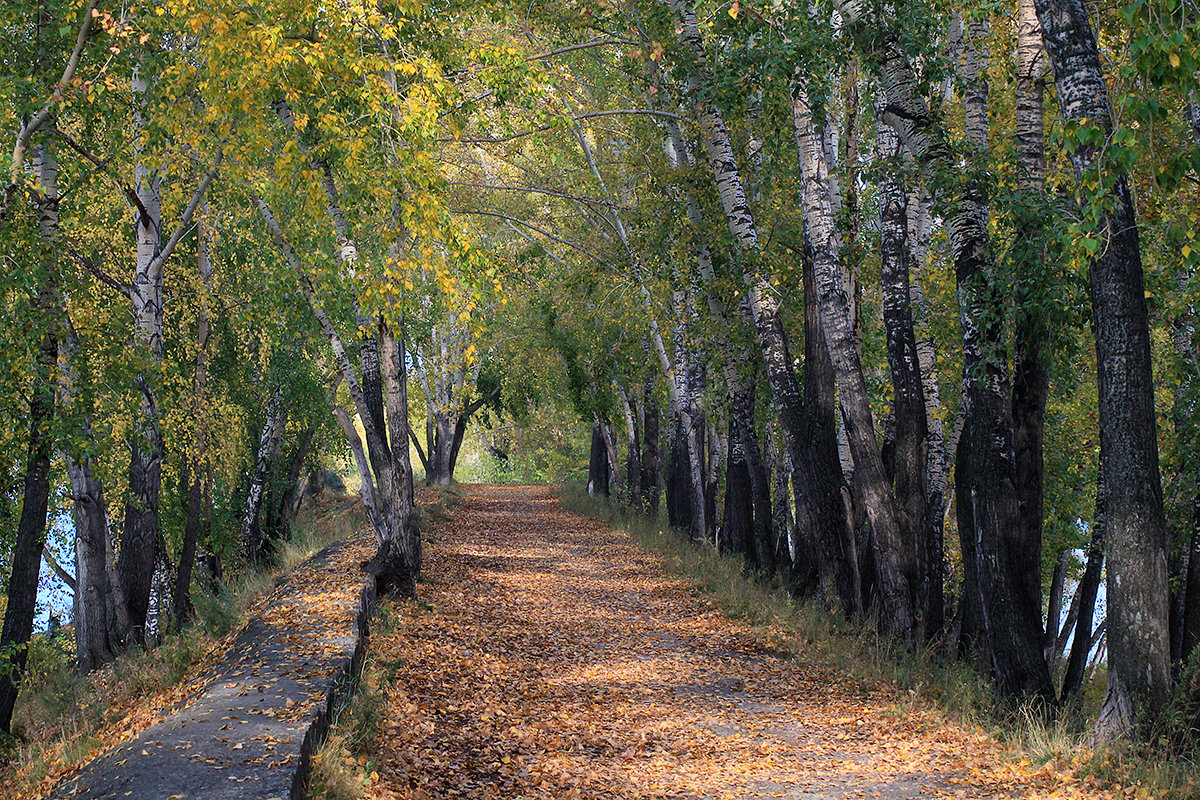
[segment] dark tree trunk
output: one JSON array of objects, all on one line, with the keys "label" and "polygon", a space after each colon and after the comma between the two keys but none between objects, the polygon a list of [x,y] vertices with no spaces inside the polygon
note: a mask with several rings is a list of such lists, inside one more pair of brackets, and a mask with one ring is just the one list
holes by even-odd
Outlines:
[{"label": "dark tree trunk", "polygon": [[658,517],[660,492],[659,455],[659,424],[660,416],[658,406],[654,398],[654,387],[653,372],[649,371],[643,389],[643,401],[644,447],[641,463],[642,506],[645,513],[652,518]]},{"label": "dark tree trunk", "polygon": [[[803,256],[804,307],[805,332],[804,421],[803,437],[807,444],[800,469],[812,513],[818,514],[815,520],[806,519],[804,525],[811,525],[816,549],[812,554],[821,566],[821,581],[833,581],[843,613],[850,617],[862,614],[862,582],[854,530],[848,521],[843,493],[845,482],[838,450],[836,381],[821,322],[811,256],[806,250]],[[801,525],[798,508],[797,525]]]},{"label": "dark tree trunk", "polygon": [[[964,193],[960,211],[951,218],[950,230],[963,331],[966,419],[957,465],[957,507],[964,558],[968,549],[974,550],[976,588],[989,658],[999,691],[1007,696],[1030,695],[1052,701],[1053,690],[1042,650],[1040,524],[1034,532],[1023,527],[1014,450],[1012,401],[1007,364],[1003,351],[1004,332],[993,268],[987,256],[986,191],[980,179],[971,174],[963,179]],[[979,152],[986,148],[988,91],[983,50],[987,23],[975,19],[966,25],[963,65],[961,69],[968,140]],[[973,588],[964,581],[964,594]]]},{"label": "dark tree trunk", "polygon": [[755,538],[754,501],[747,455],[745,438],[740,430],[741,426],[735,415],[731,415],[729,434],[729,450],[726,477],[724,509],[718,541],[721,550],[743,556],[751,566],[759,566],[759,553]]},{"label": "dark tree trunk", "polygon": [[1189,554],[1186,581],[1183,593],[1182,628],[1180,655],[1181,662],[1187,664],[1200,641],[1200,481],[1194,487],[1195,495],[1192,506],[1192,529],[1189,541]]},{"label": "dark tree trunk", "polygon": [[288,541],[291,537],[291,526],[298,510],[301,492],[301,475],[317,433],[317,425],[310,425],[302,434],[291,459],[289,468],[282,484],[282,488],[278,490],[269,507],[266,529],[266,536],[275,541]]},{"label": "dark tree trunk", "polygon": [[262,535],[260,513],[267,490],[269,478],[280,452],[286,421],[286,415],[283,404],[283,384],[276,384],[268,404],[256,454],[256,458],[243,510],[239,537],[244,558],[253,562],[261,562],[269,552],[269,544]]},{"label": "dark tree trunk", "polygon": [[[1025,604],[1040,603],[1040,547],[1043,519],[1043,453],[1044,421],[1050,375],[1040,344],[1048,339],[1049,332],[1041,314],[1029,305],[1032,298],[1029,290],[1018,288],[1015,297],[1018,307],[1013,364],[1012,407],[1016,486],[1020,512],[1018,522],[1021,528],[1018,541],[1029,543],[1024,560],[1017,568],[1030,576],[1022,585],[1027,595]],[[1016,82],[1017,152],[1020,163],[1018,186],[1029,198],[1031,207],[1039,208],[1043,190],[1044,154],[1042,74],[1044,70],[1041,36],[1033,0],[1019,0],[1017,43],[1018,60]],[[1038,274],[1045,269],[1046,252],[1040,245],[1042,237],[1040,216],[1026,215],[1018,222],[1018,286],[1038,287]],[[1044,636],[1043,655],[1048,650]]]},{"label": "dark tree trunk", "polygon": [[1043,638],[1043,654],[1053,674],[1056,657],[1055,646],[1061,625],[1062,607],[1066,574],[1070,559],[1070,550],[1064,550],[1059,554],[1052,577],[1049,591],[1045,630],[1045,634]]},{"label": "dark tree trunk", "polygon": [[[1118,176],[1105,198],[1084,198],[1086,202],[1106,204],[1096,235],[1102,242],[1089,274],[1096,347],[1099,403],[1101,484],[1104,490],[1108,592],[1108,694],[1096,731],[1102,736],[1122,735],[1136,724],[1149,726],[1167,701],[1171,683],[1168,622],[1167,547],[1159,466],[1149,328],[1136,213],[1125,176]],[[1062,118],[1098,127],[1107,140],[1114,131],[1097,44],[1083,0],[1035,0],[1047,53],[1054,72]],[[1070,156],[1078,181],[1094,169],[1102,149],[1081,139]]]},{"label": "dark tree trunk", "polygon": [[356,320],[360,330],[368,332],[359,337],[362,378],[362,388],[373,426],[380,431],[386,431],[385,420],[383,383],[379,343],[376,321],[359,313]]},{"label": "dark tree trunk", "polygon": [[[375,555],[362,567],[375,576],[380,593],[395,593],[404,597],[416,597],[416,579],[421,569],[422,545],[414,502],[413,474],[409,453],[407,374],[404,340],[396,336],[384,319],[380,318],[378,322],[381,343],[387,429],[369,432],[369,440],[380,453],[380,462],[386,466],[375,471],[380,477],[383,512],[387,533]],[[384,431],[391,447],[384,441]]]},{"label": "dark tree trunk", "polygon": [[1061,699],[1065,701],[1077,694],[1082,686],[1092,642],[1093,615],[1103,566],[1107,526],[1103,508],[1101,507],[1088,550],[1087,564],[1076,591],[1079,598],[1079,612],[1074,628],[1074,637],[1061,692]]},{"label": "dark tree trunk", "polygon": [[84,447],[82,454],[70,450],[64,454],[72,491],[76,561],[75,628],[78,672],[87,672],[114,659],[124,644],[122,637],[128,631],[127,608],[116,573],[103,484],[96,476],[95,467],[87,448],[94,438],[90,412],[75,408],[78,401],[77,336],[68,318],[65,322],[60,365],[60,384],[63,410],[68,414],[78,413]]},{"label": "dark tree trunk", "polygon": [[681,531],[691,531],[693,527],[693,515],[695,492],[690,456],[690,443],[685,424],[679,415],[672,415],[665,488],[668,522],[672,528]]},{"label": "dark tree trunk", "polygon": [[627,430],[627,455],[626,459],[627,495],[629,506],[633,509],[640,510],[642,494],[641,477],[642,470],[640,462],[641,456],[641,410],[637,403],[637,398],[628,394],[622,389],[621,398],[626,418]]},{"label": "dark tree trunk", "polygon": [[733,413],[738,421],[738,434],[741,438],[750,490],[750,505],[753,513],[752,546],[753,560],[758,568],[768,574],[774,571],[777,563],[774,524],[772,512],[770,476],[760,448],[754,417],[755,399],[754,384],[752,380],[736,395]]},{"label": "dark tree trunk", "polygon": [[197,268],[204,287],[204,293],[200,299],[197,321],[197,352],[193,378],[195,439],[193,455],[182,456],[183,483],[188,492],[186,506],[184,534],[172,608],[173,625],[181,627],[190,620],[194,612],[190,596],[191,580],[203,509],[203,489],[207,443],[206,412],[208,342],[210,337],[210,324],[208,314],[208,294],[211,290],[212,268],[209,250],[209,229],[205,212],[197,217]]},{"label": "dark tree trunk", "polygon": [[[892,414],[894,427],[892,441],[887,449],[890,477],[905,528],[916,534],[904,553],[905,567],[914,577],[912,587],[917,638],[927,641],[938,638],[942,627],[941,541],[931,542],[930,510],[927,504],[927,435],[924,388],[921,373],[911,305],[910,267],[912,257],[908,239],[908,193],[887,167],[878,184],[881,222],[880,257],[887,353],[893,388]],[[899,138],[885,123],[878,123],[880,153],[896,170],[901,152]]]},{"label": "dark tree trunk", "polygon": [[426,485],[435,485],[446,486],[450,484],[452,479],[452,464],[454,445],[454,433],[457,426],[449,415],[435,415],[434,419],[433,436],[429,457],[429,470],[426,477]]},{"label": "dark tree trunk", "polygon": [[588,476],[588,494],[595,496],[610,497],[608,455],[599,418],[597,416],[593,423]]},{"label": "dark tree trunk", "polygon": [[55,408],[53,375],[59,347],[52,313],[56,303],[56,291],[51,275],[46,275],[37,299],[46,327],[35,361],[35,368],[29,401],[29,435],[21,511],[12,554],[12,570],[7,583],[7,604],[0,640],[0,651],[7,655],[6,669],[0,669],[0,731],[10,732],[13,712],[28,653],[27,645],[32,633],[41,560],[45,541],[49,490],[50,457],[52,449],[51,423]]},{"label": "dark tree trunk", "polygon": [[876,567],[880,591],[879,620],[881,631],[899,637],[908,645],[913,645],[915,613],[912,597],[913,573],[903,554],[911,539],[884,467],[877,439],[855,332],[850,302],[840,277],[840,239],[834,214],[828,168],[805,88],[799,85],[792,86],[793,121],[802,181],[802,207],[812,264],[813,287],[817,294],[821,326],[836,377],[845,431],[855,467],[855,482],[861,491],[876,539]]},{"label": "dark tree trunk", "polygon": [[203,505],[203,482],[202,467],[199,463],[191,465],[186,455],[182,461],[180,479],[187,491],[186,500],[185,524],[179,564],[174,586],[174,596],[172,600],[172,624],[177,628],[182,628],[192,617],[194,613],[190,592],[192,575],[201,525],[201,516]]}]

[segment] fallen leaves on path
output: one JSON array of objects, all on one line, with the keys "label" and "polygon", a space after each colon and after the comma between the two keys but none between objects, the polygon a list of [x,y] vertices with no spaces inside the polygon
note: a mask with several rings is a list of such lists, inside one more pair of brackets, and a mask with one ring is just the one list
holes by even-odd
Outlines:
[{"label": "fallen leaves on path", "polygon": [[1046,797],[1109,797],[1079,784],[1071,774],[1012,762],[998,742],[946,724],[927,711],[897,709],[884,693],[844,685],[797,657],[786,661],[758,649],[747,628],[722,616],[623,535],[595,521],[562,510],[545,487],[473,486],[448,523],[438,527],[427,551],[420,602],[405,604],[395,630],[372,641],[372,656],[395,670],[369,796],[402,800],[453,798],[559,798]]}]

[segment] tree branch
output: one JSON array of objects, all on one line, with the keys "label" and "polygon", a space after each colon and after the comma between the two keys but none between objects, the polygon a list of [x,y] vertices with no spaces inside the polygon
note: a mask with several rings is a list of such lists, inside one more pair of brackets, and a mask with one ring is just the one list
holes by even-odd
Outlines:
[{"label": "tree branch", "polygon": [[77,35],[74,48],[54,91],[44,105],[22,128],[15,142],[10,169],[10,183],[14,186],[20,183],[25,152],[32,137],[45,123],[50,118],[55,102],[61,98],[61,92],[74,76],[79,64],[84,46],[89,38],[93,25],[94,15],[100,0],[91,0],[84,11],[84,17]]},{"label": "tree branch", "polygon": [[552,240],[583,253],[603,265],[607,266],[607,262],[601,258],[599,252],[594,252],[581,244],[572,242],[559,237],[527,221],[497,212],[477,209],[451,209],[452,213],[489,216],[501,219],[524,226]]},{"label": "tree branch", "polygon": [[64,243],[71,257],[82,267],[103,283],[116,290],[127,297],[129,290],[128,286],[123,285],[104,272],[94,261],[69,242]]},{"label": "tree branch", "polygon": [[479,188],[497,191],[509,191],[534,193],[557,197],[582,203],[595,205],[611,209],[615,204],[610,201],[602,200],[564,193],[548,189],[544,189],[530,186],[497,185],[469,182],[451,182],[447,185],[475,188]]},{"label": "tree branch", "polygon": [[151,270],[164,264],[178,244],[185,232],[202,200],[205,193],[218,171],[223,157],[223,141],[219,146],[211,167],[201,180],[178,222],[175,230],[166,243],[155,257],[156,265],[152,265]]},{"label": "tree branch", "polygon": [[[627,116],[631,115],[660,117],[683,121],[685,117],[670,112],[651,109],[616,109],[575,114],[570,117],[576,121],[609,116]],[[558,126],[547,124],[532,129],[500,137],[441,137],[433,141],[440,143],[450,143],[454,142],[472,144],[501,143],[550,130]]]},{"label": "tree branch", "polygon": [[73,592],[76,591],[77,584],[74,576],[70,575],[59,563],[54,556],[49,546],[43,548],[43,555],[48,564],[56,574]]},{"label": "tree branch", "polygon": [[548,59],[558,55],[581,50],[605,46],[612,44],[623,44],[632,45],[638,43],[631,40],[614,38],[605,38],[567,46],[536,55],[528,57],[526,61],[538,61]]}]

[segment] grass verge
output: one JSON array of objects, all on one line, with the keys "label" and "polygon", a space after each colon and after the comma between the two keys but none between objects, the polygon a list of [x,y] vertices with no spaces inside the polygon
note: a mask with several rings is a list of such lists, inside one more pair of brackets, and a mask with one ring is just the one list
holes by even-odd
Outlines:
[{"label": "grass verge", "polygon": [[1116,743],[1090,750],[1085,744],[1104,686],[1091,685],[1080,703],[1051,717],[1030,706],[1015,706],[1000,699],[972,664],[945,656],[944,648],[929,647],[910,653],[868,625],[853,624],[826,610],[819,602],[796,600],[779,581],[749,573],[742,560],[674,534],[662,520],[650,519],[607,501],[589,496],[581,487],[568,485],[558,493],[563,508],[600,520],[628,534],[642,548],[658,556],[668,572],[691,581],[696,591],[728,616],[747,624],[760,649],[786,658],[801,657],[836,681],[865,693],[883,692],[898,715],[917,705],[937,711],[946,721],[983,731],[1009,746],[1013,760],[1026,759],[1037,764],[1052,763],[1075,770],[1081,778],[1091,777],[1097,785],[1116,785],[1129,796],[1182,800],[1200,797],[1200,777],[1194,741],[1187,751],[1167,750],[1164,744],[1146,745]]},{"label": "grass verge", "polygon": [[167,634],[159,645],[149,650],[131,649],[105,667],[85,676],[74,673],[71,628],[63,628],[54,640],[38,635],[31,644],[29,666],[14,717],[14,735],[0,742],[0,782],[9,797],[29,796],[50,787],[42,785],[47,778],[77,765],[147,724],[158,712],[188,697],[213,657],[221,652],[255,611],[260,601],[300,563],[332,542],[355,533],[367,524],[360,502],[347,497],[324,497],[308,502],[293,526],[293,537],[279,548],[272,568],[238,574],[215,595],[194,596],[197,620],[183,630]]}]

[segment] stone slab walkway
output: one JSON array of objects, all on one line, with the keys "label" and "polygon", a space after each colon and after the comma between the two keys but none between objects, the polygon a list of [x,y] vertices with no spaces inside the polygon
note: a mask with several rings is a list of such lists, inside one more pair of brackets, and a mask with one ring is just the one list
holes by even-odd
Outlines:
[{"label": "stone slab walkway", "polygon": [[60,783],[50,796],[56,800],[131,798],[138,800],[237,800],[300,798],[309,755],[324,734],[333,702],[362,651],[366,621],[374,601],[374,585],[357,566],[373,552],[374,538],[369,531],[331,545],[298,567],[233,642],[202,689],[128,742],[98,756]]}]

